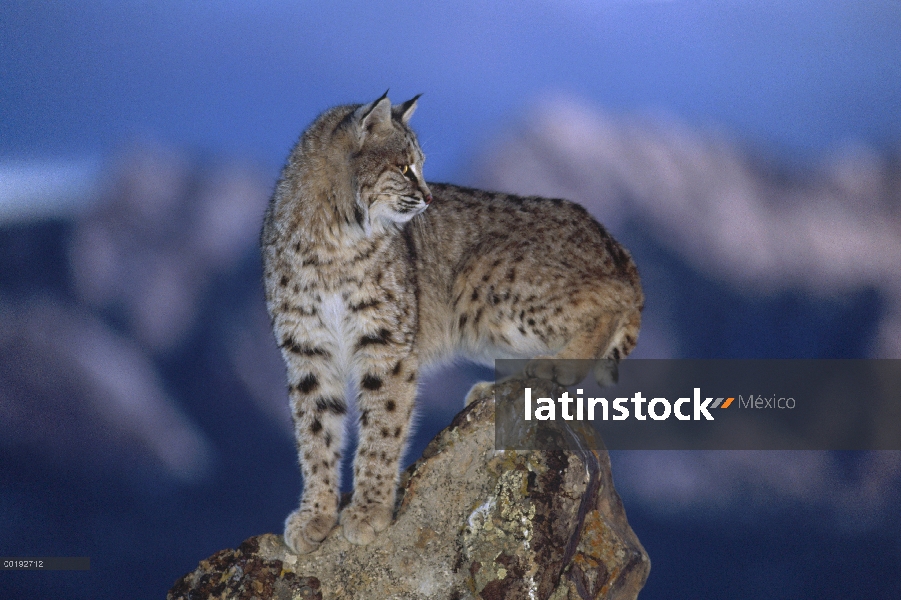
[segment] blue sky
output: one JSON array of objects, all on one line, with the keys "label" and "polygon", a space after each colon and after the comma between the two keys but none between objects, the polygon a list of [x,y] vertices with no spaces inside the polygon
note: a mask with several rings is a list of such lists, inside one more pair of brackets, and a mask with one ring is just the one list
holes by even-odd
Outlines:
[{"label": "blue sky", "polygon": [[807,160],[852,142],[883,146],[901,139],[901,0],[741,0],[652,2],[599,0],[522,1],[515,4],[474,0],[440,3],[397,2],[199,1],[65,1],[5,0],[0,15],[0,160],[105,154],[134,138],[151,137],[170,143],[250,158],[275,173],[298,135],[317,113],[337,103],[369,101],[389,88],[395,102],[424,92],[415,122],[429,159],[426,175],[432,179],[462,178],[480,145],[544,94],[563,91],[612,111],[664,113],[693,125],[718,127],[790,157]]}]

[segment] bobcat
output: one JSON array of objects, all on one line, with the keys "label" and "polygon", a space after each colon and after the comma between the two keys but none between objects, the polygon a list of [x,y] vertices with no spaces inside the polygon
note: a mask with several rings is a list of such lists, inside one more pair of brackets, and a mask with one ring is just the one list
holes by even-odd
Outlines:
[{"label": "bobcat", "polygon": [[[312,552],[329,534],[339,519],[339,479],[347,381],[357,390],[359,441],[353,466],[355,493],[340,515],[344,538],[355,544],[369,544],[392,520],[400,462],[410,428],[418,375],[423,367],[457,353],[490,365],[495,358],[608,358],[614,364],[635,346],[644,299],[636,268],[628,253],[580,206],[564,200],[514,196],[443,184],[427,184],[422,174],[424,156],[409,123],[419,96],[393,107],[386,94],[369,104],[337,106],[320,115],[304,133],[288,158],[267,211],[261,238],[267,306],[287,368],[290,398],[304,487],[299,508],[286,519],[284,538],[294,553]],[[562,372],[553,362],[531,361],[531,374],[569,384],[586,374]]]}]

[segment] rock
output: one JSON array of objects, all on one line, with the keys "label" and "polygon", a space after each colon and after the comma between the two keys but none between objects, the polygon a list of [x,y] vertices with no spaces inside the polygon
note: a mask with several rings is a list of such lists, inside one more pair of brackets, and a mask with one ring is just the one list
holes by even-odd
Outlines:
[{"label": "rock", "polygon": [[[203,600],[216,598],[303,599],[344,599],[369,598],[461,600],[466,599],[636,599],[650,570],[649,558],[629,525],[613,485],[607,453],[560,441],[545,451],[495,451],[495,404],[489,389],[466,408],[428,445],[421,458],[403,474],[395,523],[368,547],[350,545],[336,530],[313,554],[298,556],[289,552],[280,535],[266,534],[249,539],[236,550],[225,550],[200,563],[197,569],[181,578],[168,593],[168,600]],[[541,380],[513,381],[496,385],[498,401],[522,396],[525,383],[543,396],[557,397],[561,390]]]}]

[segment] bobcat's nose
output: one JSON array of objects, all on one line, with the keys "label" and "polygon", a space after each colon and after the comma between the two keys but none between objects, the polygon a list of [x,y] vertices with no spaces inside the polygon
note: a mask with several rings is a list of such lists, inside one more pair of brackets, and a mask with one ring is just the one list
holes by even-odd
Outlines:
[{"label": "bobcat's nose", "polygon": [[431,204],[432,200],[433,199],[431,194],[426,194],[424,198],[424,201],[426,204],[427,205]]}]

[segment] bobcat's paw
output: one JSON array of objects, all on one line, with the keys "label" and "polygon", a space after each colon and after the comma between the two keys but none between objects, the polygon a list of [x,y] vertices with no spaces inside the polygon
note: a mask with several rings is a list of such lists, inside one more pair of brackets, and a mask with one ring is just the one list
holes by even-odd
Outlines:
[{"label": "bobcat's paw", "polygon": [[557,360],[546,357],[538,357],[528,362],[526,366],[525,371],[528,376],[551,381],[565,387],[581,382],[587,374],[590,368],[590,362],[583,360]]},{"label": "bobcat's paw", "polygon": [[474,384],[465,397],[465,402],[464,406],[469,406],[474,401],[481,398],[494,395],[494,382],[486,381]]},{"label": "bobcat's paw", "polygon": [[347,541],[357,545],[367,545],[373,541],[378,533],[386,529],[392,521],[393,511],[391,507],[380,504],[373,504],[359,505],[352,503],[342,511],[341,520],[343,531],[343,535]]},{"label": "bobcat's paw", "polygon": [[333,529],[337,521],[337,515],[316,513],[308,509],[298,509],[289,515],[285,524],[284,538],[287,546],[296,554],[305,554],[314,551]]},{"label": "bobcat's paw", "polygon": [[610,359],[599,359],[594,367],[594,375],[597,382],[601,388],[613,386],[618,382],[618,364],[616,360]]}]

